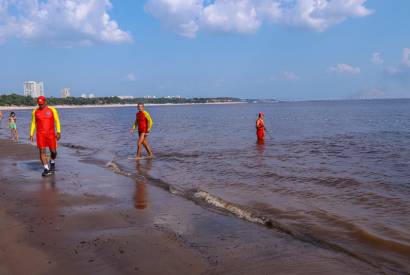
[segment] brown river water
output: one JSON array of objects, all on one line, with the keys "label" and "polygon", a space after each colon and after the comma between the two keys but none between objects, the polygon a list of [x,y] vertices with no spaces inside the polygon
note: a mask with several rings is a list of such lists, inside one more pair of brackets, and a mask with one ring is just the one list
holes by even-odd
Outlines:
[{"label": "brown river water", "polygon": [[[362,101],[288,102],[268,104],[204,105],[190,106],[146,106],[154,121],[154,125],[150,140],[156,156],[152,161],[142,159],[140,169],[135,170],[135,137],[131,137],[129,131],[137,110],[130,108],[110,108],[66,109],[60,110],[63,134],[62,146],[69,150],[75,150],[91,159],[105,162],[115,172],[130,176],[144,177],[151,182],[187,199],[200,202],[203,207],[218,211],[283,232],[301,241],[339,252],[360,260],[387,273],[410,273],[410,100],[374,100]],[[259,111],[265,112],[267,134],[265,144],[257,144],[254,124]],[[18,125],[22,136],[27,135],[31,111],[17,111]]]}]

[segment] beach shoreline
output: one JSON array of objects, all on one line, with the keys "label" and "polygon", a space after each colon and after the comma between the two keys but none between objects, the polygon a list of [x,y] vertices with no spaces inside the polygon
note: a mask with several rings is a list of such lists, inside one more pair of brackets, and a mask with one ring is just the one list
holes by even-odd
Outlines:
[{"label": "beach shoreline", "polygon": [[[136,107],[138,104],[102,104],[100,105],[53,105],[53,107],[61,109],[71,109],[92,108],[119,108]],[[151,106],[188,106],[211,105],[230,105],[243,104],[247,104],[247,102],[212,102],[208,103],[175,103],[153,104],[148,103],[143,105],[150,107]],[[0,110],[8,111],[11,110],[31,110],[37,106],[0,106]]]},{"label": "beach shoreline", "polygon": [[[49,178],[40,178],[41,169],[34,146],[14,143],[6,140],[0,140],[0,257],[0,273],[13,274],[120,274],[267,274],[275,270],[279,274],[297,274],[301,272],[343,274],[358,274],[375,273],[374,269],[366,264],[339,253],[307,243],[301,242],[286,234],[215,211],[211,211],[199,205],[161,189],[138,177],[134,179],[113,173],[101,163],[97,165],[86,158],[80,159],[73,150],[60,148],[56,175]],[[9,234],[10,228],[16,228],[13,234]]]}]

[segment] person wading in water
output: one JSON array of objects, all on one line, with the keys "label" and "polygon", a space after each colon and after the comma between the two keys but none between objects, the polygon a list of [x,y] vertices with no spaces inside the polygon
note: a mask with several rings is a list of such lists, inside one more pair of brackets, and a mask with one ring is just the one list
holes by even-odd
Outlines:
[{"label": "person wading in water", "polygon": [[131,134],[134,134],[135,129],[137,128],[139,133],[138,146],[136,158],[136,160],[138,160],[142,158],[142,146],[144,146],[147,151],[148,155],[148,157],[153,157],[153,153],[151,148],[148,142],[148,136],[152,127],[153,123],[152,119],[150,115],[147,111],[144,110],[144,104],[140,103],[138,105],[138,111],[136,115],[136,119],[131,130]]},{"label": "person wading in water", "polygon": [[258,143],[263,143],[265,138],[265,131],[266,129],[264,125],[264,113],[260,112],[258,115],[258,119],[256,121],[256,131],[257,139]]}]

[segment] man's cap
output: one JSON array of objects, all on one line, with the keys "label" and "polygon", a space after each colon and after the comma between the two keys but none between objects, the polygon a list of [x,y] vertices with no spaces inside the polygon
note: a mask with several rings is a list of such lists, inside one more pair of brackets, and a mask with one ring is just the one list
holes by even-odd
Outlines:
[{"label": "man's cap", "polygon": [[40,96],[39,98],[38,96],[37,102],[40,106],[41,105],[45,103],[46,102],[46,98],[44,96]]}]

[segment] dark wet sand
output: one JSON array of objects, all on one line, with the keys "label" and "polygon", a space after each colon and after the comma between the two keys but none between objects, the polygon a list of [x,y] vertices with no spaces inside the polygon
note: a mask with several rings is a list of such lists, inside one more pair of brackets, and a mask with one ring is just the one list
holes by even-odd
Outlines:
[{"label": "dark wet sand", "polygon": [[27,145],[18,145],[0,139],[0,274],[197,274],[375,274],[383,272],[355,258],[314,244],[299,241],[283,233],[241,220],[235,217],[203,208],[183,198],[175,196],[144,181],[134,180],[114,174],[107,169],[82,161],[66,152],[60,155],[56,175],[46,179],[40,178],[41,168],[37,160],[35,147]]}]

